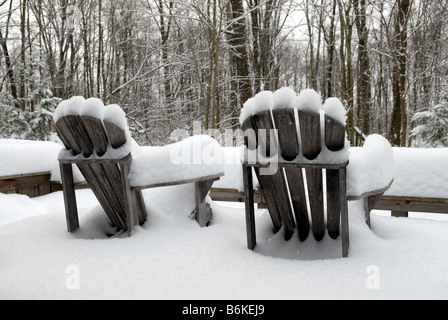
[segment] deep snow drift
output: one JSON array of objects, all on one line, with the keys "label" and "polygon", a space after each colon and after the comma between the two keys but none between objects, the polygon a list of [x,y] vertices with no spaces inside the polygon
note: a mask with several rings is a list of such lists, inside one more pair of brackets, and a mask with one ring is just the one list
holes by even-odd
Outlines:
[{"label": "deep snow drift", "polygon": [[[392,218],[387,214],[379,211],[372,215],[372,231],[365,225],[360,202],[352,202],[349,207],[350,229],[350,248],[348,258],[341,258],[341,242],[327,237],[320,243],[311,238],[302,244],[295,235],[290,242],[285,242],[281,232],[273,234],[270,218],[266,210],[257,210],[256,221],[258,244],[254,253],[246,248],[244,207],[240,204],[228,204],[211,202],[214,215],[212,226],[202,229],[188,217],[194,206],[194,185],[144,190],[144,196],[150,217],[145,225],[136,229],[132,237],[107,238],[106,233],[111,231],[105,214],[90,190],[77,190],[77,196],[81,228],[73,234],[67,233],[63,198],[61,192],[33,199],[20,195],[0,195],[0,299],[199,299],[448,299],[448,223],[446,215],[412,214],[410,218]],[[408,149],[394,148],[396,181],[389,192],[414,192],[420,195],[446,196],[448,192],[446,161],[448,154],[446,149]],[[34,171],[53,171],[53,178],[58,176],[57,155],[60,146],[53,143],[7,141],[0,139],[0,176],[23,173],[31,163]],[[225,165],[226,175],[221,182],[221,187],[241,184],[238,164]]]},{"label": "deep snow drift", "polygon": [[18,195],[0,195],[0,216],[20,216],[24,219],[0,225],[0,299],[444,299],[448,298],[448,255],[446,250],[448,242],[448,222],[416,219],[393,218],[376,215],[372,216],[372,231],[365,225],[359,203],[350,203],[350,250],[348,258],[341,258],[341,242],[327,237],[319,244],[311,238],[301,244],[296,237],[286,243],[281,234],[272,234],[270,218],[265,210],[257,210],[257,227],[258,245],[254,253],[246,248],[244,209],[239,205],[231,207],[212,202],[214,217],[211,227],[202,229],[187,217],[193,207],[193,185],[181,186],[148,190],[144,193],[149,212],[149,220],[130,237],[110,239],[104,235],[109,229],[106,216],[89,190],[78,191],[81,229],[72,234],[66,232],[62,192],[34,199]]}]

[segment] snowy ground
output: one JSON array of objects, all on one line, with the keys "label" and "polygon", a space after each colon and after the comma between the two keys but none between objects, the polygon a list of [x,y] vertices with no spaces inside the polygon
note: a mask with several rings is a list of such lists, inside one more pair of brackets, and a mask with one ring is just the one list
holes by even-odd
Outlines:
[{"label": "snowy ground", "polygon": [[[410,218],[392,218],[388,213],[377,211],[372,216],[372,231],[363,222],[363,213],[359,203],[350,203],[350,249],[348,258],[342,258],[341,242],[327,237],[319,243],[310,238],[302,244],[296,237],[285,243],[281,232],[275,236],[272,232],[272,224],[266,210],[258,210],[256,219],[258,244],[254,253],[246,248],[244,208],[241,204],[211,202],[214,215],[212,226],[202,229],[188,217],[194,206],[194,185],[182,186],[145,190],[144,195],[149,213],[149,220],[130,237],[107,238],[106,233],[111,231],[104,213],[90,190],[77,190],[77,196],[81,228],[73,234],[67,233],[63,198],[61,192],[33,199],[20,195],[0,195],[0,299],[264,299],[448,299],[448,215],[412,214]],[[396,178],[396,189],[408,188],[422,195],[446,197],[448,186],[446,163],[447,149],[421,151],[395,149],[396,172],[408,179]],[[25,167],[32,171],[52,171],[57,176],[57,153],[60,147],[53,143],[28,143],[25,151],[17,141],[0,140],[0,175],[23,173]]]},{"label": "snowy ground", "polygon": [[246,248],[244,211],[241,205],[213,203],[214,219],[211,227],[202,229],[187,217],[194,204],[192,200],[193,187],[189,185],[144,191],[150,220],[131,237],[110,239],[105,236],[108,226],[105,215],[90,190],[78,191],[81,229],[72,234],[66,232],[62,192],[34,199],[18,195],[0,195],[0,299],[448,299],[448,221],[408,218],[395,218],[374,214],[372,218],[372,232],[365,226],[358,203],[352,203],[350,207],[350,252],[348,258],[341,258],[341,243],[327,237],[320,244],[311,239],[302,244],[296,238],[286,243],[280,235],[272,235],[268,213],[259,209],[257,216],[258,245],[254,253]]}]

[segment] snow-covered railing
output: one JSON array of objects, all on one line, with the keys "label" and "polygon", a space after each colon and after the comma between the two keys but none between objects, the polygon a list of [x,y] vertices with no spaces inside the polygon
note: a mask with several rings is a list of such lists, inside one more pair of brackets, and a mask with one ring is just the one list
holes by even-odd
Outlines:
[{"label": "snow-covered railing", "polygon": [[378,202],[373,209],[382,210],[391,210],[393,216],[403,217],[407,217],[409,212],[448,213],[448,148],[435,148],[431,149],[411,148],[393,148],[394,152],[395,164],[394,170],[395,180],[391,187]]}]

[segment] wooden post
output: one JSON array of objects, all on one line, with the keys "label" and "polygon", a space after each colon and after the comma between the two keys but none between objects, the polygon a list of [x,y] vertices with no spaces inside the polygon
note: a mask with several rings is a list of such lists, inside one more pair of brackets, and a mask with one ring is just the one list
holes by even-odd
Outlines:
[{"label": "wooden post", "polygon": [[138,224],[138,218],[135,214],[134,208],[133,199],[129,182],[127,178],[129,172],[132,159],[130,156],[124,163],[120,163],[121,180],[123,184],[124,193],[124,207],[126,218],[126,222],[128,234],[129,238],[132,234],[132,230],[134,226]]},{"label": "wooden post", "polygon": [[243,171],[244,191],[246,196],[245,199],[246,224],[247,240],[247,245],[250,250],[254,250],[256,243],[255,215],[254,211],[253,180],[253,176],[252,167],[247,166],[243,164]]},{"label": "wooden post", "polygon": [[342,253],[343,257],[348,257],[349,239],[349,229],[348,210],[348,206],[346,194],[346,167],[343,168],[339,169],[340,177],[340,192],[341,202],[340,200],[341,208],[341,224],[342,246]]},{"label": "wooden post", "polygon": [[79,221],[77,207],[76,199],[74,182],[72,164],[60,163],[60,167],[64,199],[66,215],[67,226],[68,232],[73,232],[79,228]]},{"label": "wooden post", "polygon": [[195,190],[196,210],[196,214],[195,218],[198,223],[201,227],[206,227],[210,223],[212,216],[211,209],[206,202],[206,197],[214,181],[212,180],[207,180],[205,181],[199,181],[195,182]]}]

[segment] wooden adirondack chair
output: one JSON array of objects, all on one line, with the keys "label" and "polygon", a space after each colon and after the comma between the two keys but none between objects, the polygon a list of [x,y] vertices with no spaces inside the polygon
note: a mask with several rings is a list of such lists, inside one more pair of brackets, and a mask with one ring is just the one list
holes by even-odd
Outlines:
[{"label": "wooden adirondack chair", "polygon": [[[283,228],[285,240],[291,239],[297,226],[299,240],[303,241],[307,239],[311,230],[316,240],[321,241],[324,237],[327,229],[330,237],[336,239],[342,237],[342,256],[347,258],[349,245],[349,226],[347,206],[347,189],[346,178],[349,154],[346,144],[345,125],[322,110],[314,112],[306,107],[302,109],[286,106],[277,106],[253,113],[241,119],[242,128],[245,133],[246,152],[242,162],[246,211],[247,243],[249,249],[254,250],[256,243],[254,208],[254,192],[252,175],[254,171],[258,178],[259,188],[263,194],[276,232]],[[373,202],[379,198],[376,193],[371,193],[366,203],[369,210],[373,207]],[[257,104],[267,104],[266,99],[258,98]],[[327,206],[325,211],[324,200],[325,194]],[[325,173],[327,183],[322,182]]]},{"label": "wooden adirondack chair", "polygon": [[[72,164],[76,164],[96,196],[111,222],[116,227],[121,230],[126,230],[130,236],[132,228],[137,225],[142,225],[147,219],[146,208],[142,194],[142,189],[181,184],[186,183],[195,183],[196,189],[196,203],[195,218],[202,228],[210,222],[211,216],[211,210],[205,201],[208,192],[214,181],[218,180],[223,174],[218,174],[210,176],[201,176],[186,180],[178,180],[174,178],[161,184],[149,182],[142,186],[132,186],[129,181],[128,176],[131,169],[132,159],[129,140],[130,136],[125,126],[119,123],[126,123],[124,112],[122,112],[121,119],[107,120],[95,115],[102,112],[82,112],[81,108],[73,108],[74,100],[68,112],[60,112],[61,116],[55,117],[55,128],[66,149],[61,151],[59,157],[68,231],[72,232],[79,228],[79,223],[76,200]],[[113,106],[118,110],[118,106]]]}]

